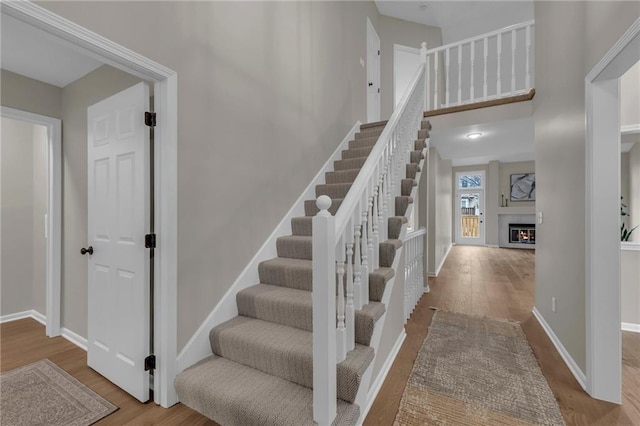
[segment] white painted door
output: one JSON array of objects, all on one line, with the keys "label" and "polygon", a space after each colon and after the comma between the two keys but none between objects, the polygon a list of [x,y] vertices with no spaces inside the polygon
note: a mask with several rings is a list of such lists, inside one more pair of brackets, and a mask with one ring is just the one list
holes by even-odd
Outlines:
[{"label": "white painted door", "polygon": [[410,47],[397,44],[394,44],[394,59],[393,66],[394,88],[394,109],[399,104],[405,92],[409,87],[421,63],[420,49]]},{"label": "white painted door", "polygon": [[461,172],[456,174],[456,244],[465,245],[485,245],[484,220],[484,210],[485,206],[484,193],[484,171],[476,172]]},{"label": "white painted door", "polygon": [[92,247],[94,254],[88,254],[88,365],[142,402],[149,400],[149,373],[144,370],[144,358],[149,355],[149,255],[144,243],[144,236],[149,229],[149,131],[143,120],[149,104],[148,86],[144,83],[140,83],[88,108],[88,245]]},{"label": "white painted door", "polygon": [[367,17],[367,122],[374,122],[380,120],[380,39],[372,24]]}]

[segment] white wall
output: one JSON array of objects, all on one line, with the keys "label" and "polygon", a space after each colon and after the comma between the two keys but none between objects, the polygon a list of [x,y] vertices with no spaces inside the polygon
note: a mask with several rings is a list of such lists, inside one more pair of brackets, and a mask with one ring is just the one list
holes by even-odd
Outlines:
[{"label": "white wall", "polygon": [[[628,165],[629,187],[629,196],[625,198],[625,204],[627,204],[629,217],[627,219],[627,224],[629,229],[634,227],[640,225],[640,142],[636,142],[628,154]],[[629,241],[636,242],[640,242],[640,226],[635,230],[634,230]]]},{"label": "white wall", "polygon": [[394,44],[393,84],[394,98],[394,107],[398,105],[409,86],[417,71],[417,70],[421,63],[420,52],[418,48],[406,46],[398,44]]},{"label": "white wall", "polygon": [[621,112],[621,126],[640,125],[640,62],[638,62],[620,78],[620,90]]},{"label": "white wall", "polygon": [[621,252],[621,319],[622,323],[635,324],[640,327],[640,251],[634,250],[627,250],[623,249]]},{"label": "white wall", "polygon": [[45,273],[46,255],[43,228],[46,205],[46,128],[28,123],[2,117],[1,121],[0,156],[1,187],[0,191],[1,225],[1,265],[0,292],[1,296],[0,315],[6,315],[34,309],[45,315],[46,288]]}]

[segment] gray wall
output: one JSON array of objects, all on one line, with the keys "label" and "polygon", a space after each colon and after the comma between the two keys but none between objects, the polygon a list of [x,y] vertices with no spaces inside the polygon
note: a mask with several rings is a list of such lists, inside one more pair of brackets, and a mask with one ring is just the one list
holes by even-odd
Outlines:
[{"label": "gray wall", "polygon": [[416,48],[420,48],[422,42],[426,42],[429,49],[437,47],[442,45],[442,38],[440,28],[406,21],[391,17],[380,15],[376,29],[381,41],[381,119],[388,119],[394,111],[393,96],[393,72],[394,52],[393,45],[398,44]]},{"label": "gray wall", "polygon": [[621,250],[621,321],[627,323],[640,325],[640,288],[638,282],[640,275],[640,251],[626,250]]},{"label": "gray wall", "polygon": [[640,124],[640,60],[620,78],[620,90],[621,112],[621,126],[637,125]]},{"label": "gray wall", "polygon": [[31,112],[55,118],[61,118],[62,89],[58,87],[16,74],[3,69],[0,72],[0,90],[1,94],[0,99],[1,105],[24,111]]},{"label": "gray wall", "polygon": [[535,161],[526,161],[524,162],[500,163],[500,178],[499,197],[504,193],[505,199],[509,199],[509,207],[535,207],[535,201],[518,201],[512,202],[510,199],[510,174],[535,173]]},{"label": "gray wall", "polygon": [[2,117],[1,121],[0,156],[1,187],[0,191],[1,221],[1,265],[0,290],[1,298],[0,315],[7,315],[33,309],[45,315],[45,298],[46,294],[45,265],[44,213],[46,209],[46,176],[42,169],[46,170],[46,128],[28,123]]},{"label": "gray wall", "polygon": [[63,143],[63,166],[62,177],[63,193],[62,268],[62,306],[61,317],[63,326],[83,336],[87,337],[87,258],[79,253],[80,248],[87,246],[87,107],[138,83],[140,79],[105,65],[64,87],[62,91],[61,112],[63,123],[62,139]]},{"label": "gray wall", "polygon": [[625,197],[625,203],[628,207],[627,211],[631,215],[627,218],[627,222],[629,229],[639,226],[631,235],[630,241],[635,242],[640,242],[640,158],[640,142],[636,142],[628,154],[628,172],[629,184],[628,189],[629,193],[628,197]]},{"label": "gray wall", "polygon": [[[429,179],[428,186],[428,225],[427,229],[428,247],[427,253],[428,259],[428,273],[434,275],[438,267],[442,262],[452,242],[452,204],[453,200],[452,191],[452,169],[450,160],[442,160],[436,148],[430,148],[428,158],[429,162],[428,167]],[[420,197],[427,197],[423,192],[426,185],[420,189]]]},{"label": "gray wall", "polygon": [[[187,2],[157,2],[151,10],[145,2],[85,2],[41,2],[42,6],[178,72],[178,139],[178,347],[183,346],[224,294],[356,120],[366,120],[366,73],[358,59],[366,57],[366,16],[370,18],[382,39],[385,33],[379,29],[379,15],[373,2]],[[85,308],[65,317],[81,335],[85,328],[79,324],[86,317]],[[84,230],[86,223],[79,210],[65,218],[65,225]],[[85,184],[80,181],[72,190],[80,205],[84,202]],[[84,274],[84,266],[67,263],[64,270],[73,269],[79,280]],[[82,242],[79,233],[65,250],[76,251]],[[68,175],[84,176],[85,170],[70,167],[66,171]],[[85,157],[83,153],[74,153],[74,158]],[[149,43],[149,33],[154,35],[154,43]],[[69,303],[69,295],[64,295],[65,304]]]},{"label": "gray wall", "polygon": [[[544,224],[538,225],[536,247],[536,306],[583,372],[586,366],[585,305],[585,218],[583,213],[585,192],[585,108],[584,77],[640,15],[640,2],[565,2],[535,2],[535,55],[536,95],[534,105],[536,150],[537,210],[544,212]],[[551,311],[551,296],[557,297],[557,313]]]}]

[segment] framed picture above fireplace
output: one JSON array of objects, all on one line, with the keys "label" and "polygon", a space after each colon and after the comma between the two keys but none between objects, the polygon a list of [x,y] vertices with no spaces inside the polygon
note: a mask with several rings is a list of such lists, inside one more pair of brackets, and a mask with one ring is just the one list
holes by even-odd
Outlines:
[{"label": "framed picture above fireplace", "polygon": [[510,201],[535,201],[535,173],[527,173],[523,174],[510,174]]}]

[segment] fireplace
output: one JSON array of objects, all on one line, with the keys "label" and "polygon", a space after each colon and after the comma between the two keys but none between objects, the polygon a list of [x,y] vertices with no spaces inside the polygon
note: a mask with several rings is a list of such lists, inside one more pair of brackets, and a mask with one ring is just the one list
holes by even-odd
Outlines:
[{"label": "fireplace", "polygon": [[535,224],[509,223],[509,243],[522,244],[535,244]]}]

